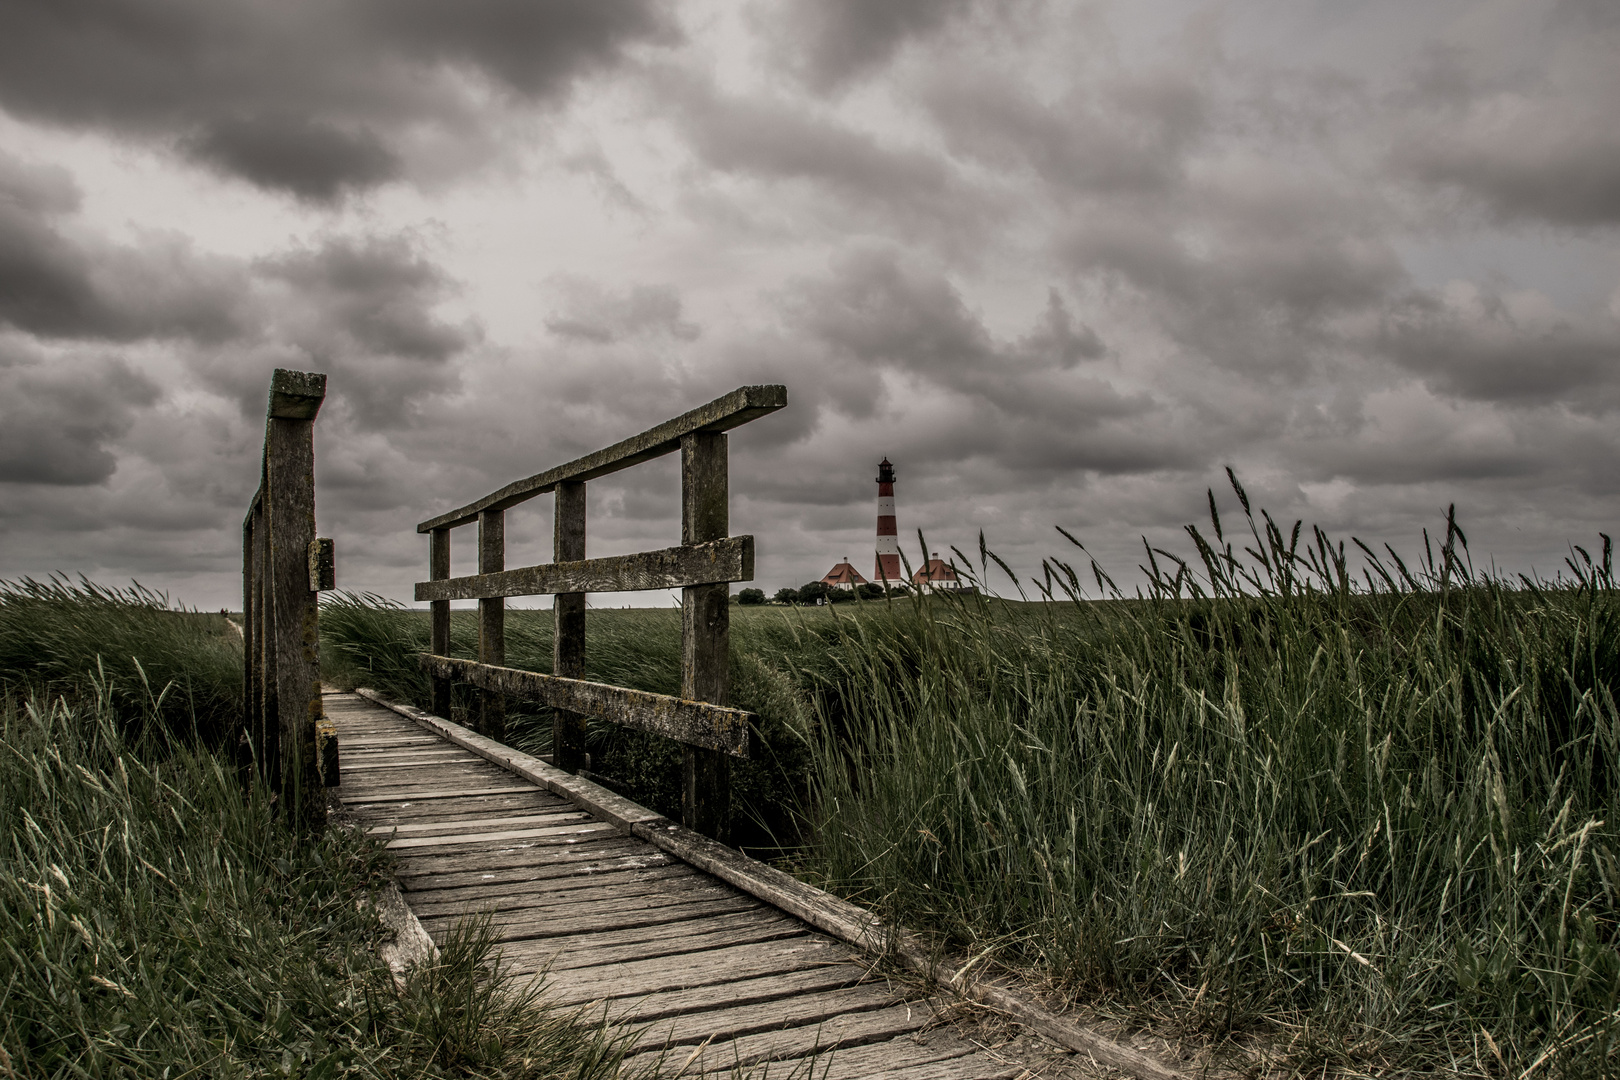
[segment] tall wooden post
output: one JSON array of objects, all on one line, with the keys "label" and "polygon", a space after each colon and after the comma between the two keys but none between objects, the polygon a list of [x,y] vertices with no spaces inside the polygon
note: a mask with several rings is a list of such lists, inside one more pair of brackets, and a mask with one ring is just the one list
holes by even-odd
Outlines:
[{"label": "tall wooden post", "polygon": [[[504,666],[504,598],[479,599],[479,662],[486,664]],[[478,567],[481,574],[505,570],[504,525],[504,510],[487,510],[480,512],[478,519]],[[490,691],[480,693],[480,727],[483,734],[498,741],[505,739],[505,704],[503,695]]]},{"label": "tall wooden post", "polygon": [[257,746],[257,735],[262,721],[258,719],[260,667],[256,646],[257,631],[255,606],[257,585],[254,565],[256,516],[262,495],[262,489],[254,497],[243,523],[243,595],[242,599],[243,631],[243,695],[241,728],[236,749],[238,769],[245,784],[250,776]]},{"label": "tall wooden post", "polygon": [[279,792],[281,784],[281,767],[274,614],[270,604],[270,545],[267,486],[268,464],[266,460],[262,471],[260,499],[254,509],[255,534],[254,565],[254,608],[256,624],[254,639],[254,657],[258,670],[258,698],[253,735],[255,756],[261,776],[270,792]]},{"label": "tall wooden post", "polygon": [[[553,674],[564,677],[585,678],[585,633],[586,593],[557,593],[554,597],[554,645]],[[555,490],[554,523],[554,562],[583,561],[586,557],[586,483],[569,481],[558,484]],[[585,715],[559,709],[554,711],[553,730],[553,763],[558,768],[574,774],[585,767],[587,723]]]},{"label": "tall wooden post", "polygon": [[[447,657],[450,652],[450,602],[446,600],[431,601],[431,630],[430,653]],[[450,577],[450,529],[440,528],[430,532],[430,580],[444,580]],[[432,680],[432,712],[445,719],[451,719],[451,683],[449,679],[435,676]]]},{"label": "tall wooden post", "polygon": [[275,712],[266,716],[266,728],[275,727],[279,738],[279,801],[289,824],[300,831],[319,832],[325,820],[325,794],[317,762],[316,723],[323,719],[319,682],[317,594],[310,581],[309,552],[315,538],[313,425],[325,393],[325,375],[277,369],[272,377],[265,449],[265,479],[263,491],[269,543],[265,577],[268,584],[268,611],[275,654]]},{"label": "tall wooden post", "polygon": [[[729,583],[721,582],[682,588],[682,697],[726,706],[729,702]],[[681,436],[682,543],[692,545],[728,536],[727,436],[719,432],[698,431]],[[716,751],[688,745],[684,746],[683,819],[687,827],[721,841],[727,840],[730,811],[730,764],[726,756]]]}]

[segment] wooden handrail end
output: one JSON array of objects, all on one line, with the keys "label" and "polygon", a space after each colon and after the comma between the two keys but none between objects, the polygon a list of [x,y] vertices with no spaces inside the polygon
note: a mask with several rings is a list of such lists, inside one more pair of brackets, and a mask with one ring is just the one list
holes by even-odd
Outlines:
[{"label": "wooden handrail end", "polygon": [[273,372],[269,395],[268,416],[273,419],[314,420],[325,397],[327,376],[323,373],[304,372],[278,368]]}]

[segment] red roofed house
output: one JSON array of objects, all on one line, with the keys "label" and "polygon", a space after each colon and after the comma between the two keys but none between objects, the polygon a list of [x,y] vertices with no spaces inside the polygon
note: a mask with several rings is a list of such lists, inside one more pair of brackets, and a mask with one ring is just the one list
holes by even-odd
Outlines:
[{"label": "red roofed house", "polygon": [[831,588],[847,589],[852,590],[859,585],[866,583],[866,579],[858,572],[848,560],[846,555],[845,560],[835,565],[821,580],[821,583]]},{"label": "red roofed house", "polygon": [[961,590],[966,587],[959,579],[956,571],[935,552],[920,569],[914,572],[911,579],[914,586],[924,593],[942,590]]}]

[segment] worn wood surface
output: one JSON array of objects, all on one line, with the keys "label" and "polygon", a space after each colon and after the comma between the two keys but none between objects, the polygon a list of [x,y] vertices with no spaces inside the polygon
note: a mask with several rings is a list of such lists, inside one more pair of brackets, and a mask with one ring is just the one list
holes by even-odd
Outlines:
[{"label": "worn wood surface", "polygon": [[[875,976],[857,951],[613,825],[593,820],[547,786],[612,801],[612,794],[438,718],[411,711],[418,723],[355,695],[331,695],[326,704],[344,745],[342,797],[346,809],[394,848],[403,895],[431,937],[440,942],[459,918],[488,911],[510,976],[541,978],[551,1000],[631,1025],[637,1041],[633,1063],[649,1063],[662,1053],[667,1075],[738,1069],[741,1075],[868,1077],[998,1078],[1019,1075],[1021,1070],[938,1023],[930,1003]],[[461,756],[423,748],[424,724],[482,752],[440,741]],[[544,782],[514,784],[514,772],[490,762],[503,754]],[[664,820],[646,810],[619,808],[614,816],[645,823]],[[680,828],[700,846],[714,843]]]},{"label": "worn wood surface", "polygon": [[553,489],[563,481],[588,481],[677,450],[682,436],[693,431],[726,431],[787,405],[787,388],[781,384],[743,387],[655,427],[579,459],[513,483],[468,505],[420,523],[418,532],[469,524],[485,509],[506,509]]},{"label": "worn wood surface", "polygon": [[[451,610],[449,600],[436,600],[431,603],[430,648],[434,654],[448,655],[450,651]],[[448,579],[450,575],[450,529],[443,528],[433,530],[430,535],[430,558],[429,577],[435,581]],[[444,677],[433,677],[432,682],[432,712],[448,719],[451,715],[451,681]]]},{"label": "worn wood surface", "polygon": [[465,600],[495,597],[559,594],[559,598],[589,592],[618,592],[683,587],[697,584],[753,580],[755,540],[749,535],[689,546],[681,546],[627,555],[565,561],[559,554],[556,562],[491,573],[415,583],[414,596],[417,601]]},{"label": "worn wood surface", "polygon": [[336,566],[334,541],[329,538],[315,538],[308,547],[307,562],[309,578],[308,586],[311,592],[331,591],[336,588]]},{"label": "worn wood surface", "polygon": [[318,414],[325,395],[327,378],[324,373],[304,372],[286,369],[275,369],[271,377],[267,414],[270,419],[313,421]]},{"label": "worn wood surface", "polygon": [[607,719],[627,727],[651,732],[734,756],[748,756],[750,712],[664,695],[509,668],[483,665],[473,661],[423,653],[419,658],[432,676],[460,679],[480,688],[543,703],[582,714]]},{"label": "worn wood surface", "polygon": [[243,523],[243,691],[242,728],[238,738],[239,771],[245,765],[250,766],[262,747],[262,723],[260,682],[262,678],[261,661],[257,644],[259,631],[257,610],[258,571],[255,565],[257,545],[256,520],[262,504],[262,490],[253,499]]},{"label": "worn wood surface", "polygon": [[[772,909],[856,946],[865,955],[883,955],[970,1000],[976,1001],[1105,1069],[1113,1069],[1146,1080],[1187,1080],[1188,1074],[1147,1053],[1050,1011],[1026,995],[971,973],[963,958],[937,955],[904,932],[886,926],[869,911],[824,892],[671,821],[585,779],[560,772],[536,758],[494,742],[463,727],[403,704],[385,706],[513,775],[521,777],[658,848],[660,853],[649,857],[644,846],[624,843],[594,847],[593,872],[679,863],[699,869],[764,902]],[[483,879],[503,883],[576,872],[578,866],[532,871],[522,867],[488,870],[480,860],[452,856],[436,861],[432,872],[444,874],[446,885],[469,885]],[[866,1057],[867,1049],[846,1052],[830,1076],[889,1076],[887,1072],[848,1071],[856,1061],[886,1060]],[[703,923],[715,933],[737,927],[746,914]],[[724,990],[734,1005],[747,993],[748,983],[731,983]],[[638,940],[658,942],[658,929],[638,930]],[[365,699],[383,703],[371,690],[360,690]],[[905,1071],[894,1075],[925,1077],[930,1073]],[[969,1071],[941,1075],[969,1077],[979,1074]],[[793,979],[811,978],[814,973],[798,973]],[[522,971],[539,970],[539,966],[520,967]],[[880,1045],[872,1053],[889,1053]]]},{"label": "worn wood surface", "polygon": [[[484,664],[502,666],[505,661],[505,601],[496,597],[478,600],[478,660]],[[494,574],[505,570],[504,510],[485,510],[478,515],[478,565],[480,574]],[[479,696],[480,731],[492,738],[502,740],[505,736],[505,703],[500,691],[487,686]]]},{"label": "worn wood surface", "polygon": [[[682,590],[682,698],[722,705],[729,703],[729,586],[723,582],[689,585]],[[728,452],[727,437],[723,432],[697,431],[681,437],[682,539],[685,544],[713,543],[727,536],[729,525]],[[715,749],[690,743],[683,748],[682,808],[684,824],[696,831],[725,841],[730,819],[730,763]]]},{"label": "worn wood surface", "polygon": [[[284,377],[308,375],[278,370],[273,381],[271,415],[268,419],[264,451],[264,496],[268,553],[265,572],[266,649],[274,653],[276,711],[266,716],[266,726],[275,725],[279,742],[279,772],[274,786],[289,824],[302,831],[318,831],[325,823],[325,797],[317,766],[316,725],[321,718],[318,651],[317,594],[309,589],[308,549],[315,538],[313,420],[320,399],[294,395],[282,411],[311,417],[291,419],[276,415],[277,387],[284,381],[300,387],[308,383]],[[323,375],[318,382],[324,393]]]},{"label": "worn wood surface", "polygon": [[[589,575],[579,575],[566,582],[566,587],[554,588],[554,642],[553,675],[581,680],[585,676],[586,646],[586,590],[601,591],[601,584],[590,580]],[[554,566],[588,567],[586,545],[587,503],[585,482],[564,480],[554,489]],[[569,709],[555,709],[553,716],[552,760],[554,765],[566,772],[575,773],[589,766],[586,750],[587,716]],[[570,575],[560,575],[556,584],[563,584],[562,578]]]}]

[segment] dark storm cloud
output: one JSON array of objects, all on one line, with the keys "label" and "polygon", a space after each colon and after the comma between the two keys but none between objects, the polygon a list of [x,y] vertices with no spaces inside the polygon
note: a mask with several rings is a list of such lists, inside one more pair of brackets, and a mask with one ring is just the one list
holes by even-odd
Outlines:
[{"label": "dark storm cloud", "polygon": [[137,411],[157,400],[159,387],[119,359],[38,355],[14,338],[0,341],[0,483],[11,483],[76,486],[102,483],[112,475],[118,463],[111,445],[129,430]]},{"label": "dark storm cloud", "polygon": [[[317,247],[264,260],[259,267],[262,274],[290,285],[306,309],[315,308],[313,324],[322,332],[349,338],[355,351],[441,363],[473,341],[474,332],[469,326],[454,326],[437,319],[430,310],[455,290],[453,282],[443,270],[423,256],[406,237],[337,238]],[[311,352],[321,351],[311,342]]]},{"label": "dark storm cloud", "polygon": [[148,234],[134,247],[71,239],[60,229],[60,221],[78,206],[78,190],[64,171],[19,163],[0,152],[0,322],[46,338],[129,340],[154,337],[187,337],[218,342],[235,331],[241,274],[228,261],[197,256],[186,241],[170,236]]},{"label": "dark storm cloud", "polygon": [[1570,315],[1540,303],[1525,311],[1494,291],[1470,287],[1452,290],[1451,294],[1415,293],[1392,306],[1383,326],[1382,343],[1395,361],[1430,384],[1436,391],[1464,398],[1527,405],[1563,402],[1576,411],[1612,409],[1620,404],[1620,322],[1611,317]]},{"label": "dark storm cloud", "polygon": [[[475,322],[446,322],[434,310],[456,293],[458,285],[407,236],[358,238],[334,237],[319,245],[259,261],[253,269],[266,285],[259,303],[264,323],[259,342],[261,348],[294,350],[301,363],[283,363],[328,371],[344,387],[341,395],[365,429],[402,422],[414,403],[426,395],[452,390],[459,376],[451,362],[482,337]],[[212,367],[214,376],[250,399],[263,388],[233,367]]]},{"label": "dark storm cloud", "polygon": [[[72,227],[78,192],[63,172],[25,165],[0,154],[0,322],[38,341],[129,345],[162,340],[203,380],[203,385],[236,400],[247,416],[262,410],[265,377],[273,366],[327,370],[343,377],[340,397],[365,426],[401,421],[413,401],[455,386],[453,361],[481,338],[475,323],[446,321],[435,310],[457,292],[457,284],[406,235],[336,238],[251,262],[199,253],[185,240],[168,234],[141,234],[133,244],[113,244]],[[56,450],[42,457],[40,478],[91,476],[107,465],[103,437],[84,437],[85,456],[68,463]],[[97,433],[115,434],[114,413],[88,409],[85,420]]]},{"label": "dark storm cloud", "polygon": [[1620,225],[1620,141],[1607,118],[1595,115],[1582,124],[1571,124],[1561,118],[1528,116],[1515,123],[1484,125],[1459,132],[1436,132],[1401,146],[1396,162],[1421,181],[1462,191],[1482,201],[1496,217],[1507,220],[1538,220],[1566,226]]},{"label": "dark storm cloud", "polygon": [[66,0],[50,3],[10,0],[0,5],[0,105],[20,117],[171,143],[198,160],[264,187],[320,201],[399,176],[401,144],[426,128],[449,140],[474,136],[483,122],[461,76],[469,76],[508,98],[533,102],[558,100],[578,77],[616,65],[633,42],[671,41],[673,32],[661,8],[647,0],[476,0],[443,5],[430,0],[319,2],[315,0]]},{"label": "dark storm cloud", "polygon": [[299,197],[316,201],[332,201],[346,190],[373,186],[398,177],[402,162],[370,129],[344,130],[335,125],[289,115],[262,115],[253,117],[222,119],[201,133],[182,141],[187,152],[193,157],[263,187],[283,189]]},{"label": "dark storm cloud", "polygon": [[790,0],[755,16],[770,37],[781,61],[812,87],[825,93],[884,66],[907,40],[929,36],[973,7],[971,0],[886,0],[877,4],[863,0]]}]

